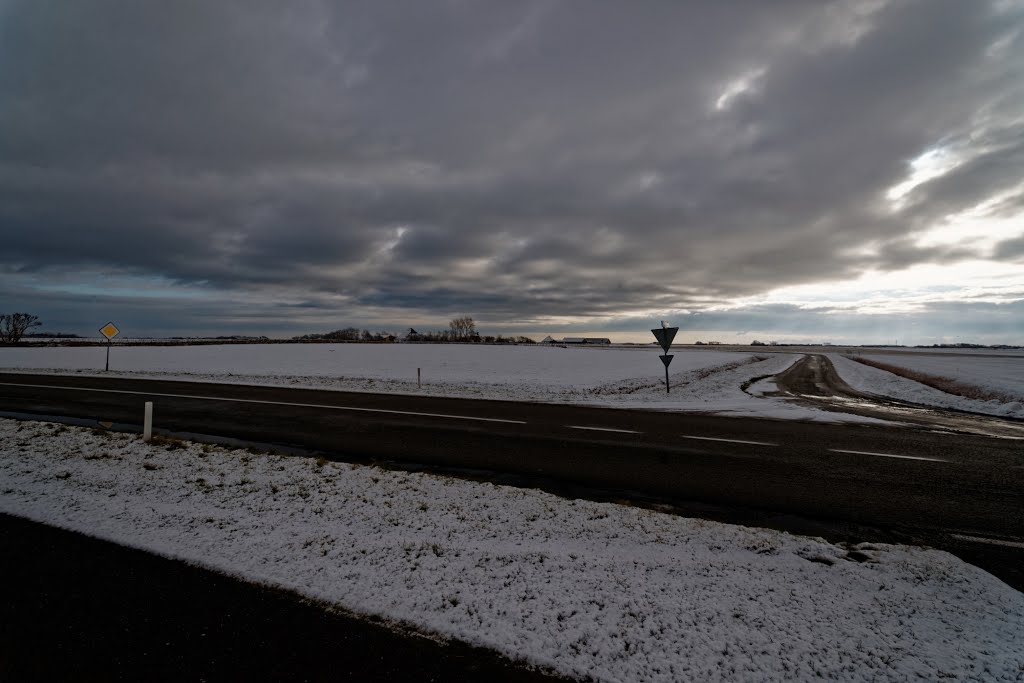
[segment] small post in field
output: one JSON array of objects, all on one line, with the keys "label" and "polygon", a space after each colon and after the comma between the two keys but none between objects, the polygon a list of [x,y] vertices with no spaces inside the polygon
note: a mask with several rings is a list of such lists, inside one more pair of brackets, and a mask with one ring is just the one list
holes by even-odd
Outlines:
[{"label": "small post in field", "polygon": [[153,402],[145,402],[143,437],[144,442],[149,442],[152,438],[152,428]]},{"label": "small post in field", "polygon": [[421,380],[421,368],[417,368],[417,381],[418,389],[422,389]]}]

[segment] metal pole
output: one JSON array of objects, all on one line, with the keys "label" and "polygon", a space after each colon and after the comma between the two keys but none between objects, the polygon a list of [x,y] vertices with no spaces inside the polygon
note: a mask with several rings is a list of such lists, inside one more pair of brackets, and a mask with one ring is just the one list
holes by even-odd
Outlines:
[{"label": "metal pole", "polygon": [[670,393],[669,374],[669,370],[668,365],[665,366],[666,382],[666,394]]},{"label": "metal pole", "polygon": [[145,442],[149,442],[152,437],[152,427],[153,407],[153,403],[147,401],[144,405],[144,425],[143,438]]},{"label": "metal pole", "polygon": [[111,345],[109,338],[108,340],[108,345],[106,351],[106,360],[105,371],[109,371],[109,359],[110,343]]},{"label": "metal pole", "polygon": [[421,387],[421,368],[417,368],[417,379],[418,389],[422,388]]}]

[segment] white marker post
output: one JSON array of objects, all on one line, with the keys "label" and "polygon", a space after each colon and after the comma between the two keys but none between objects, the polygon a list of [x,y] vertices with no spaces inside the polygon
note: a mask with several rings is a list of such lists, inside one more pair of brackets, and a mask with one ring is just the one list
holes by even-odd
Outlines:
[{"label": "white marker post", "polygon": [[144,442],[149,442],[152,438],[152,427],[153,407],[153,403],[147,401],[144,405],[144,417],[143,438]]}]

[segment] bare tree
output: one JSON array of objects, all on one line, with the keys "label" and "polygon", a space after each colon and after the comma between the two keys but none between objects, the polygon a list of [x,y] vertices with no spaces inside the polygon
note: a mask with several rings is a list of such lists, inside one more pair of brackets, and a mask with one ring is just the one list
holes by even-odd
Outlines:
[{"label": "bare tree", "polygon": [[11,314],[0,314],[0,342],[5,343],[15,343],[21,340],[22,336],[31,328],[42,325],[37,316],[26,313],[13,313]]},{"label": "bare tree", "polygon": [[463,340],[477,335],[473,318],[467,315],[453,318],[450,322],[450,333],[453,339],[458,340]]}]

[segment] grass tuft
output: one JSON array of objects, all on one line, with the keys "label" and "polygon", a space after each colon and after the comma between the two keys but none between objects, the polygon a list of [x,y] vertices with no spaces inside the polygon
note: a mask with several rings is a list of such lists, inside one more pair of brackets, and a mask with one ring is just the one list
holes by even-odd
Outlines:
[{"label": "grass tuft", "polygon": [[149,443],[156,446],[164,446],[168,451],[187,448],[187,444],[182,440],[171,436],[153,435]]}]

